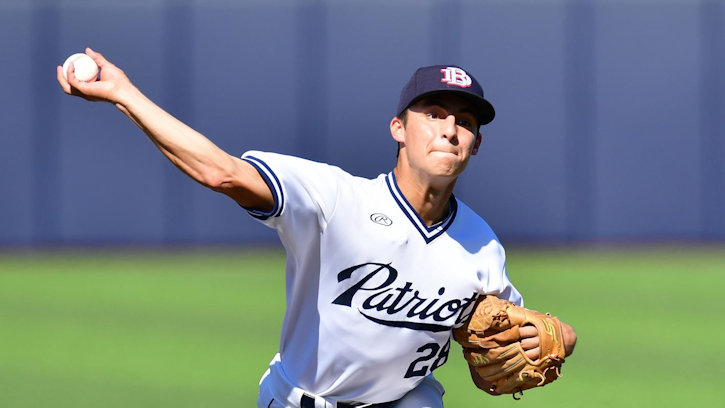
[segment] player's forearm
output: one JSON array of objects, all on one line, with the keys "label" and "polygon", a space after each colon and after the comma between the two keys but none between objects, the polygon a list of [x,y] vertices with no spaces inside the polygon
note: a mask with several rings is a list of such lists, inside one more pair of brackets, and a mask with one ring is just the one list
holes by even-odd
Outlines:
[{"label": "player's forearm", "polygon": [[168,159],[181,170],[199,183],[214,189],[218,189],[233,170],[234,166],[234,159],[204,136],[168,113],[148,98],[135,87],[131,86],[118,93],[116,107],[129,117],[151,140]]}]

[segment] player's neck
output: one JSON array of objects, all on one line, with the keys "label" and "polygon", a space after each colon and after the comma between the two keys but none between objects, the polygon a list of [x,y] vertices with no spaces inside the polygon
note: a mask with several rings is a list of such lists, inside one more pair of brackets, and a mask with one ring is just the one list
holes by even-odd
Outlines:
[{"label": "player's neck", "polygon": [[405,171],[399,165],[393,170],[395,175],[398,187],[409,203],[418,214],[422,221],[428,226],[435,225],[444,219],[450,211],[449,202],[455,184],[455,180],[447,183],[436,183],[432,180],[421,177],[416,177],[410,170]]}]

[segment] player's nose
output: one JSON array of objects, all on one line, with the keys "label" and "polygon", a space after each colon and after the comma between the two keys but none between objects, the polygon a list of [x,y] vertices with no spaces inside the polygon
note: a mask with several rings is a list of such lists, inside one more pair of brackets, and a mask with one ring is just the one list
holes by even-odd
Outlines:
[{"label": "player's nose", "polygon": [[447,115],[442,122],[441,129],[441,136],[446,138],[452,141],[457,137],[457,132],[456,117],[452,114]]}]

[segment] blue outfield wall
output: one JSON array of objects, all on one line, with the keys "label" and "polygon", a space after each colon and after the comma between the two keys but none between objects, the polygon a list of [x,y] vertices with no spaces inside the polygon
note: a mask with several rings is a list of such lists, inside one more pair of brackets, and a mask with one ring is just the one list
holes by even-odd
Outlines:
[{"label": "blue outfield wall", "polygon": [[431,64],[461,64],[477,76],[497,110],[497,119],[484,129],[484,146],[456,187],[457,195],[482,214],[505,241],[721,240],[725,238],[725,4],[718,0],[623,1],[565,0],[387,0],[331,1],[309,0],[225,1],[0,0],[0,46],[6,56],[0,70],[5,85],[0,97],[0,245],[151,243],[240,243],[273,241],[277,238],[228,199],[191,182],[163,158],[142,133],[114,107],[64,96],[57,85],[54,70],[69,55],[90,45],[118,64],[147,95],[235,156],[253,148],[289,153],[338,165],[354,173],[372,177],[393,167],[396,149],[387,129],[402,86],[416,67]]}]

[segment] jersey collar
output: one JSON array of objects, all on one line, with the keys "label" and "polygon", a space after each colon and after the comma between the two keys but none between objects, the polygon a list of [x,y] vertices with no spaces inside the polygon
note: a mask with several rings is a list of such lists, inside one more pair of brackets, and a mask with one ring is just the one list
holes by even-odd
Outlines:
[{"label": "jersey collar", "polygon": [[399,189],[396,178],[392,171],[386,177],[386,182],[390,192],[395,201],[414,227],[419,231],[419,232],[427,244],[445,232],[454,220],[457,212],[457,201],[453,195],[449,198],[449,205],[450,211],[443,221],[433,226],[429,227],[425,224],[416,211],[415,211]]}]

